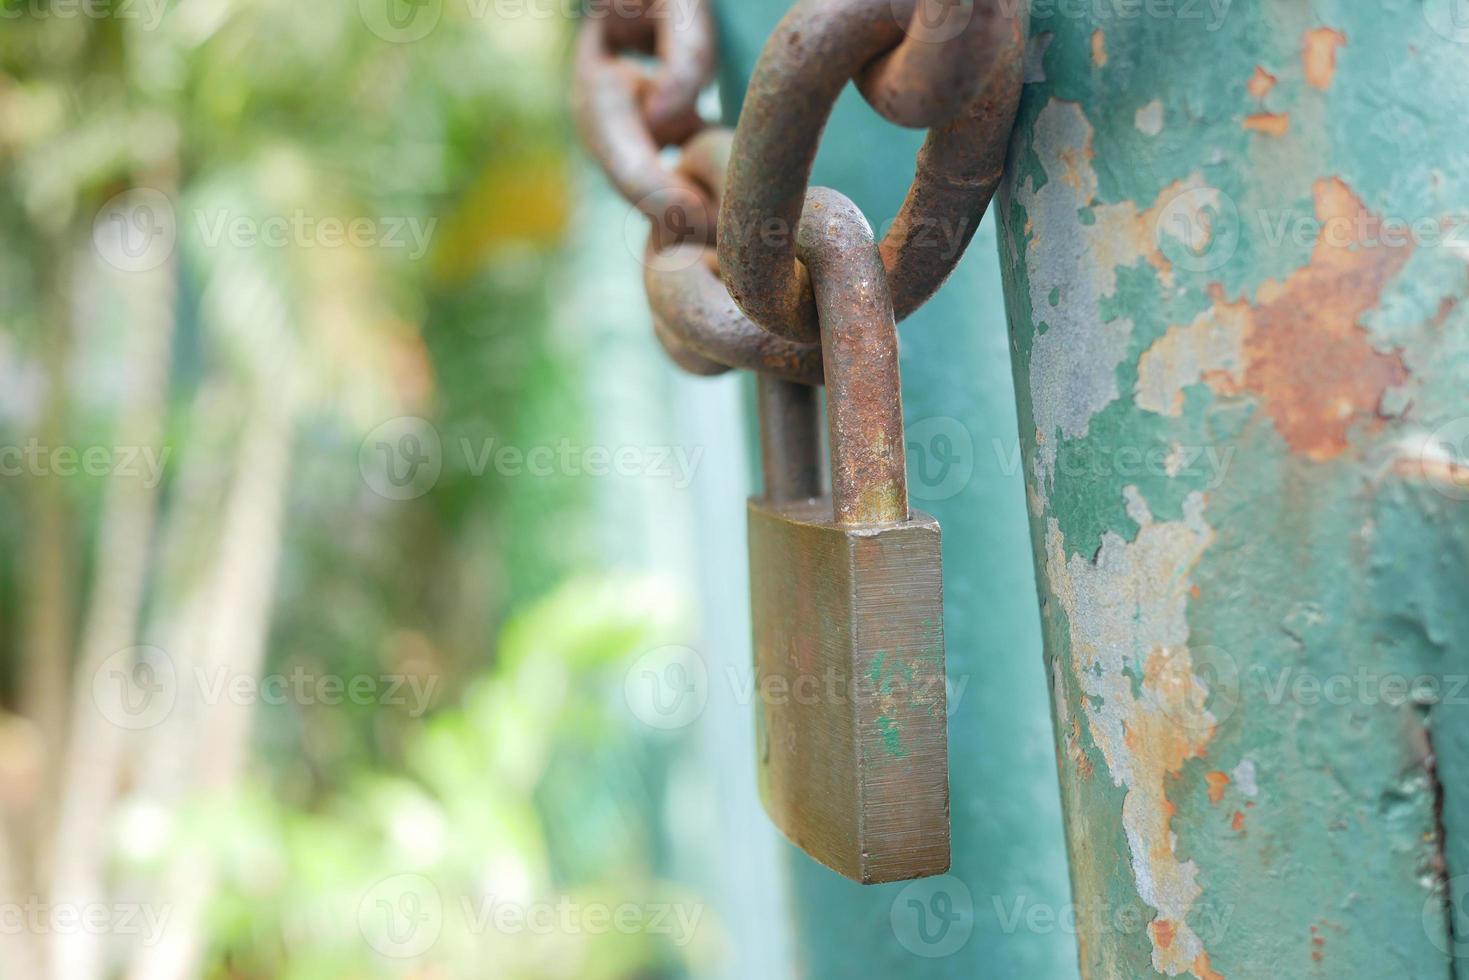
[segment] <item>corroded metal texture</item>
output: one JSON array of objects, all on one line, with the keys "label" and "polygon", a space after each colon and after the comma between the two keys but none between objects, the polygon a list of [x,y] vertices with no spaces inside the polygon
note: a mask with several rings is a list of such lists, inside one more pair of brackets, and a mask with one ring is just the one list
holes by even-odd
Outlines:
[{"label": "corroded metal texture", "polygon": [[763,499],[776,502],[810,499],[822,496],[820,458],[821,442],[820,431],[821,411],[816,389],[810,386],[763,376],[757,378],[758,421],[763,477]]},{"label": "corroded metal texture", "polygon": [[798,253],[811,276],[820,317],[821,345],[828,395],[832,495],[836,523],[843,525],[897,524],[909,516],[900,374],[895,323],[884,268],[872,232],[860,210],[848,199],[827,188],[810,190],[801,223]]},{"label": "corroded metal texture", "polygon": [[755,68],[740,117],[717,236],[722,275],[737,303],[759,326],[792,340],[812,342],[818,333],[814,300],[804,268],[797,262],[795,238],[818,145],[836,98],[851,79],[870,69],[863,91],[899,120],[935,120],[907,203],[883,246],[899,320],[932,295],[958,262],[995,190],[1021,81],[1025,5],[995,2],[972,10],[953,41],[937,41],[921,30],[916,38],[905,33],[916,8],[911,0],[801,0],[776,29]]},{"label": "corroded metal texture", "polygon": [[941,874],[950,866],[940,532],[935,520],[917,512],[903,524],[882,528],[844,528],[833,525],[830,499],[775,503],[757,499],[749,502],[749,524],[761,796],[774,823],[792,841],[817,860],[845,876],[866,884]]},{"label": "corroded metal texture", "polygon": [[[716,269],[716,255],[704,238],[694,235],[683,244],[661,245],[657,235],[651,236],[643,264],[646,291],[662,345],[679,364],[710,362],[804,384],[821,385],[824,380],[820,344],[796,343],[776,336],[755,325],[735,304]],[[686,143],[676,174],[698,189],[687,207],[698,210],[698,220],[680,222],[681,227],[711,231],[724,190],[733,131],[711,126]]]},{"label": "corroded metal texture", "polygon": [[919,129],[943,125],[960,116],[965,106],[990,87],[996,76],[1010,71],[1011,63],[995,53],[1016,50],[1019,4],[992,3],[955,4],[955,0],[919,0],[915,3],[892,3],[892,14],[897,19],[906,7],[913,7],[905,29],[907,41],[868,64],[855,79],[864,97],[881,116],[899,125]]},{"label": "corroded metal texture", "polygon": [[[680,144],[703,127],[695,106],[699,92],[713,77],[714,30],[705,2],[693,2],[684,18],[674,18],[666,9],[655,18],[653,10],[664,5],[650,3],[633,11],[644,16],[620,17],[621,3],[597,16],[588,16],[578,35],[574,52],[573,113],[581,138],[620,194],[650,218],[659,245],[693,240],[712,242],[714,210],[698,183],[664,165],[658,153],[662,147]],[[652,44],[665,58],[651,76],[620,52],[642,50]]]},{"label": "corroded metal texture", "polygon": [[737,308],[717,274],[708,264],[705,246],[689,244],[661,252],[657,257],[651,250],[644,262],[644,279],[650,305],[661,328],[660,338],[670,351],[676,350],[733,368],[754,371],[776,378],[812,385],[823,384],[822,352],[819,345],[788,341],[760,329]]},{"label": "corroded metal texture", "polygon": [[1453,977],[1469,947],[1461,903],[1469,880],[1469,664],[1460,641],[1469,627],[1469,479],[1469,306],[1469,167],[1469,34],[1448,5],[1265,2],[1248,6],[1169,5],[1132,19],[1079,14],[1035,19],[1028,79],[1000,201],[1012,349],[1083,974],[1092,978]]}]

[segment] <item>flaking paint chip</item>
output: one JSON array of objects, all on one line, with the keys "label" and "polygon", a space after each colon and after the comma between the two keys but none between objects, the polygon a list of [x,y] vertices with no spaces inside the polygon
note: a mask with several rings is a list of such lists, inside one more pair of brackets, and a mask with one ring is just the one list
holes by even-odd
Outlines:
[{"label": "flaking paint chip", "polygon": [[1135,123],[1137,129],[1146,135],[1155,136],[1159,134],[1163,127],[1163,106],[1160,100],[1155,99],[1136,110]]}]

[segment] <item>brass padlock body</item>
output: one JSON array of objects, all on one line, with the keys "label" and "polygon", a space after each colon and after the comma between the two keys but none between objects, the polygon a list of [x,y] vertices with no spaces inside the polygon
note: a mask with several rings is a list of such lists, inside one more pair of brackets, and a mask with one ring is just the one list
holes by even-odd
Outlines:
[{"label": "brass padlock body", "polygon": [[940,528],[933,518],[909,510],[896,331],[883,260],[860,209],[834,191],[812,188],[798,234],[798,253],[811,278],[820,321],[832,484],[830,497],[818,497],[818,413],[813,391],[762,377],[759,397],[766,492],[748,507],[761,792],[767,811],[782,832],[811,856],[851,879],[870,884],[944,873],[950,864]]},{"label": "brass padlock body", "polygon": [[889,527],[834,526],[830,498],[789,502],[749,501],[748,511],[761,796],[768,813],[783,834],[817,860],[845,876],[866,884],[945,873],[950,861],[940,528],[936,520],[915,510],[908,521]]}]

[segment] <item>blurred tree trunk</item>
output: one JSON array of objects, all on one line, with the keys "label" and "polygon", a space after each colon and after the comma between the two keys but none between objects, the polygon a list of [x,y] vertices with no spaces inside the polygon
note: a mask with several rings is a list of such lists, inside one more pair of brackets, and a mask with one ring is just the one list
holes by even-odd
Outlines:
[{"label": "blurred tree trunk", "polygon": [[[258,391],[242,430],[230,488],[213,556],[196,587],[182,598],[183,611],[174,649],[187,653],[175,663],[191,682],[179,684],[181,691],[198,699],[220,679],[255,678],[262,673],[275,572],[280,551],[289,472],[292,421],[290,407],[267,392]],[[233,793],[245,766],[254,706],[225,699],[217,703],[196,703],[174,721],[155,730],[146,753],[156,777],[145,781],[144,790],[172,807],[192,796],[218,797]],[[210,855],[197,846],[186,844],[170,860],[157,901],[171,910],[170,927],[157,945],[138,948],[127,975],[134,980],[186,980],[199,975],[207,938],[202,919],[217,879]],[[191,683],[196,671],[203,683]]]},{"label": "blurred tree trunk", "polygon": [[[4,788],[4,824],[0,828],[0,896],[7,902],[22,902],[35,893],[37,884],[47,872],[43,856],[56,805],[54,787],[46,786],[46,774],[53,772],[64,745],[72,642],[72,624],[76,608],[75,512],[70,499],[41,475],[25,476],[24,503],[28,533],[26,590],[22,599],[22,681],[19,693],[19,713],[30,737],[8,739],[9,768],[27,775]],[[38,236],[43,303],[40,344],[46,390],[36,433],[43,445],[63,445],[67,439],[68,372],[72,327],[70,288],[74,266],[66,236]],[[7,938],[0,953],[0,967],[6,977],[42,976],[40,939],[26,931]]]},{"label": "blurred tree trunk", "polygon": [[[72,694],[73,706],[60,789],[50,889],[51,902],[80,908],[109,902],[105,875],[109,838],[108,829],[126,760],[127,734],[95,702],[94,680],[110,659],[136,644],[158,506],[158,489],[140,472],[109,474],[102,504],[93,584],[86,612]],[[154,270],[122,274],[120,294],[126,304],[132,339],[130,370],[113,445],[123,447],[161,446],[165,432],[168,383],[175,323],[176,267],[172,258]],[[71,934],[53,933],[48,939],[51,976],[68,980],[99,980],[107,974],[103,937],[81,930]]]},{"label": "blurred tree trunk", "polygon": [[[30,534],[28,590],[23,645],[27,655],[22,673],[20,713],[36,725],[44,751],[45,764],[54,764],[62,752],[66,725],[73,620],[77,599],[73,591],[77,575],[73,529],[76,515],[69,496],[57,493],[50,482],[33,477],[28,481],[26,501]],[[46,305],[40,341],[47,389],[37,434],[43,445],[63,445],[67,438],[67,371],[72,340],[71,275],[74,267],[69,240],[42,240],[42,295]],[[49,822],[55,800],[33,800],[33,827],[25,832],[30,840]]]}]

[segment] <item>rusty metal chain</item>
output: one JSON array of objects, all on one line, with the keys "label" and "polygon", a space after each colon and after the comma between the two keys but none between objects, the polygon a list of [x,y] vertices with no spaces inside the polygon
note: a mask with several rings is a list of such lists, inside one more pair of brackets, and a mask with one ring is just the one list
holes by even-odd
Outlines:
[{"label": "rusty metal chain", "polygon": [[[838,95],[852,80],[875,110],[898,125],[929,130],[906,201],[878,248],[882,268],[875,272],[865,250],[857,247],[849,259],[823,248],[822,274],[889,295],[894,316],[901,321],[930,298],[961,259],[998,185],[1022,82],[1027,6],[1005,0],[799,0],[775,31],[756,65],[736,131],[703,125],[695,103],[715,70],[715,30],[708,0],[604,0],[586,16],[575,50],[574,113],[583,139],[618,191],[651,220],[644,274],[656,335],[677,365],[696,374],[713,375],[734,368],[811,386],[823,383],[823,360],[812,276],[803,262],[820,233],[801,224],[826,221],[841,238],[857,209],[835,192],[810,187],[811,170],[823,131]],[[683,150],[676,167],[665,166],[661,151],[675,145]],[[654,56],[649,69],[636,56]]]}]

